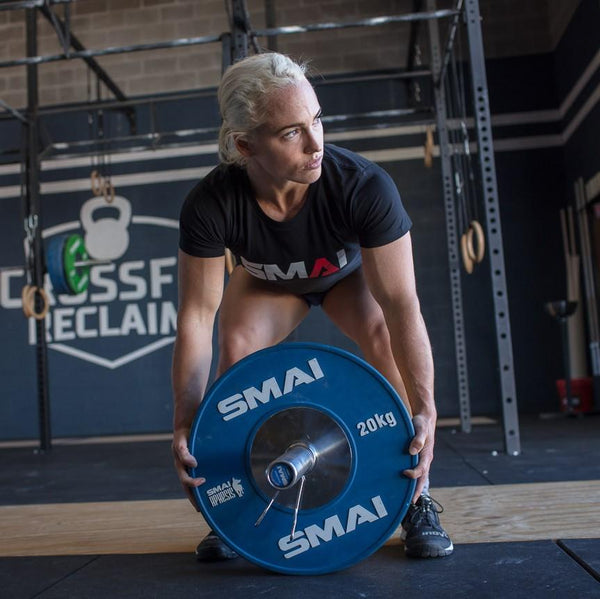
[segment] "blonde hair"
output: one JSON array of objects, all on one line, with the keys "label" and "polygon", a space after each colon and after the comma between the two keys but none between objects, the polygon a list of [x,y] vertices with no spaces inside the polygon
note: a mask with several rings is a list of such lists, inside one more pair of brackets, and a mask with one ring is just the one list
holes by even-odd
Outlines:
[{"label": "blonde hair", "polygon": [[218,90],[218,100],[222,123],[219,134],[219,157],[222,163],[244,165],[244,158],[235,147],[235,137],[249,133],[264,123],[268,93],[274,90],[297,84],[305,78],[306,65],[297,63],[287,56],[279,53],[264,53],[245,58],[229,67],[224,74]]}]

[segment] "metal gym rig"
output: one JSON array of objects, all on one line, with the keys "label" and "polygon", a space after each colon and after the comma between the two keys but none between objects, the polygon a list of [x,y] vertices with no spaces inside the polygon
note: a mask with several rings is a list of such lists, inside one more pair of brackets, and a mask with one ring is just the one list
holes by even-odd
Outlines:
[{"label": "metal gym rig", "polygon": [[[378,27],[401,22],[411,22],[411,42],[420,23],[427,22],[431,62],[430,69],[415,69],[419,62],[411,51],[407,70],[397,75],[398,78],[417,79],[429,78],[433,88],[435,121],[441,162],[456,358],[461,429],[468,433],[472,427],[468,380],[467,357],[460,276],[461,258],[457,208],[467,175],[475,176],[479,189],[478,203],[483,208],[493,300],[497,355],[497,370],[502,410],[505,451],[510,455],[520,454],[520,441],[510,322],[489,103],[478,0],[457,0],[453,9],[437,10],[435,0],[420,1],[416,0],[417,11],[407,14],[376,17],[352,22],[323,23],[252,30],[244,0],[230,0],[230,31],[217,35],[94,50],[87,50],[71,31],[69,6],[73,0],[24,0],[0,4],[1,11],[25,9],[27,57],[1,62],[0,67],[26,66],[27,75],[27,107],[23,113],[1,101],[7,117],[20,120],[24,133],[23,163],[25,167],[25,183],[22,198],[25,216],[27,276],[34,288],[34,310],[39,313],[43,308],[44,266],[44,250],[38,221],[40,212],[40,160],[59,145],[54,143],[44,150],[40,149],[40,114],[75,110],[39,106],[37,65],[44,63],[76,59],[82,59],[115,97],[115,101],[101,104],[102,108],[120,110],[127,115],[132,135],[129,140],[136,139],[135,105],[142,102],[128,99],[94,57],[221,42],[223,69],[237,59],[248,54],[250,44],[256,45],[256,38],[274,39],[278,36],[318,31],[362,27]],[[452,111],[451,96],[456,33],[461,26],[466,30],[470,96],[473,116],[458,123]],[[40,451],[51,450],[47,353],[44,318],[36,321],[36,348]],[[46,18],[55,29],[63,50],[62,54],[39,56],[37,46],[37,14]],[[463,151],[457,150],[453,142],[457,125],[465,129],[467,122],[475,128],[475,144],[463,139]],[[456,156],[476,156],[472,170],[457,177]],[[363,116],[377,118],[410,115],[411,110],[402,109]],[[439,19],[449,19],[446,45],[440,44]],[[166,136],[149,135],[138,140],[154,146]],[[52,6],[64,4],[64,19],[59,18]],[[210,128],[196,131],[202,135],[212,135],[216,131]],[[338,115],[330,121],[348,121],[348,115]],[[172,137],[180,142],[182,134],[173,131]],[[81,109],[94,109],[94,103],[86,103]]]}]

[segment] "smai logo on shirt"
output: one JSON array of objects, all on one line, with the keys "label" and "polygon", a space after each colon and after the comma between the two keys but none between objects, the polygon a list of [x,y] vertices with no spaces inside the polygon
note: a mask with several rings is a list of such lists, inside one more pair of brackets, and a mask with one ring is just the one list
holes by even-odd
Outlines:
[{"label": "smai logo on shirt", "polygon": [[342,249],[337,252],[337,265],[333,263],[324,257],[316,259],[312,265],[309,273],[309,265],[304,261],[293,262],[289,264],[287,270],[283,270],[278,264],[264,264],[248,261],[242,255],[241,260],[243,266],[249,273],[258,278],[274,281],[279,280],[290,280],[294,278],[305,279],[310,279],[328,276],[337,272],[347,265],[347,258],[345,250]]}]

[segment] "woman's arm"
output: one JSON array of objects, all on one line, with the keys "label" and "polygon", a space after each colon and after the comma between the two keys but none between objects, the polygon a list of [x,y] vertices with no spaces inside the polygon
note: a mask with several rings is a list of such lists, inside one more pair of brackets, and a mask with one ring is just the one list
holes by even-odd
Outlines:
[{"label": "woman's arm", "polygon": [[363,266],[370,290],[382,308],[390,335],[393,355],[405,385],[412,412],[415,435],[408,450],[412,455],[420,454],[419,464],[414,469],[405,471],[406,476],[418,479],[415,497],[419,495],[426,482],[433,457],[434,439],[437,414],[434,399],[434,370],[431,346],[421,311],[416,289],[410,232],[395,241],[377,248],[362,248]]},{"label": "woman's arm", "polygon": [[200,486],[205,480],[201,478],[190,478],[186,468],[197,466],[196,461],[188,450],[188,438],[195,414],[206,390],[212,358],[212,342],[215,317],[223,295],[224,279],[224,257],[208,258],[197,258],[179,251],[179,303],[177,321],[177,331],[172,366],[172,382],[174,406],[173,431],[173,450],[176,472],[191,499],[190,487]]}]

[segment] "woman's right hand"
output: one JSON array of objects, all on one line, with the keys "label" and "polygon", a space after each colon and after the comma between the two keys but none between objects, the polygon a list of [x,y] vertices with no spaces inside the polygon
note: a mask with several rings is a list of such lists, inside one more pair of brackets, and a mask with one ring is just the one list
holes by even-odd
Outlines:
[{"label": "woman's right hand", "polygon": [[187,439],[189,434],[189,429],[176,429],[173,434],[172,448],[175,468],[183,488],[192,504],[198,511],[198,507],[192,489],[196,488],[205,483],[205,478],[201,477],[194,478],[189,475],[188,469],[197,467],[197,462],[193,455],[189,451]]}]

